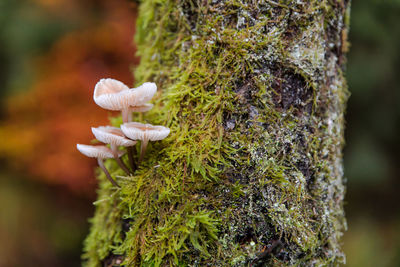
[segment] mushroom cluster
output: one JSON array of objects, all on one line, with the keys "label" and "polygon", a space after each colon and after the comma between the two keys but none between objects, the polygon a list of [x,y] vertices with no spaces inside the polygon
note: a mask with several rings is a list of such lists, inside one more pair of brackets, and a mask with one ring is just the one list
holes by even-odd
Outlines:
[{"label": "mushroom cluster", "polygon": [[[142,161],[144,157],[148,141],[155,141],[164,139],[169,135],[170,129],[163,126],[157,126],[135,122],[132,122],[132,112],[145,112],[151,109],[153,105],[145,102],[150,101],[156,92],[157,88],[156,84],[147,82],[136,88],[130,88],[123,83],[114,79],[108,78],[102,79],[96,84],[93,97],[96,104],[105,109],[112,110],[119,110],[122,114],[123,123],[120,128],[109,126],[92,127],[92,131],[97,140],[105,144],[101,146],[97,146],[77,144],[77,149],[83,154],[89,157],[97,158],[99,166],[104,172],[106,176],[114,186],[119,187],[117,183],[112,177],[104,165],[104,159],[113,158],[124,172],[128,175],[133,174],[136,168],[136,164],[133,154],[133,147],[136,145],[137,141],[141,141],[141,146],[138,164]],[[128,154],[130,168],[125,164],[121,158],[125,153],[120,147],[126,147]]]}]

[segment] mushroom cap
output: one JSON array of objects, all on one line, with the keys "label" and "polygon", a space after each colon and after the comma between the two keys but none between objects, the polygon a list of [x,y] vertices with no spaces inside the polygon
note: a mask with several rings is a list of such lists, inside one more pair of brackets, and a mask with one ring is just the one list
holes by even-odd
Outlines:
[{"label": "mushroom cap", "polygon": [[129,138],[133,140],[147,140],[154,141],[161,140],[165,138],[169,135],[170,131],[170,129],[166,127],[162,126],[156,126],[149,124],[144,124],[136,122],[128,122],[130,123],[125,123],[121,125],[121,129],[125,135]]},{"label": "mushroom cap", "polygon": [[136,88],[129,89],[128,102],[130,106],[140,106],[145,105],[145,103],[151,100],[157,91],[157,87],[155,83],[150,82],[146,82]]},{"label": "mushroom cap", "polygon": [[111,110],[121,110],[121,103],[120,97],[116,97],[119,93],[130,90],[128,89],[130,88],[123,83],[117,80],[111,78],[101,79],[95,86],[94,93],[93,97],[96,104],[103,108]]},{"label": "mushroom cap", "polygon": [[154,105],[149,103],[145,103],[145,104],[138,106],[131,106],[129,109],[130,112],[144,112],[148,111],[152,109]]},{"label": "mushroom cap", "polygon": [[125,136],[120,128],[109,126],[101,126],[99,127],[93,127],[91,128],[94,135],[98,140],[104,143],[119,146],[129,147],[135,145],[137,142],[129,139],[125,137]]},{"label": "mushroom cap", "polygon": [[[77,148],[80,152],[88,157],[99,158],[103,159],[110,158],[114,158],[114,155],[111,149],[105,146],[95,146],[89,145],[77,144]],[[123,154],[122,150],[118,152],[118,157],[122,156]]]},{"label": "mushroom cap", "polygon": [[112,110],[120,110],[128,108],[131,106],[140,106],[152,99],[157,90],[157,86],[153,83],[147,82],[136,88],[129,89],[126,85],[121,82],[110,78],[102,79],[96,84],[93,97],[95,102],[101,107],[105,109]]}]

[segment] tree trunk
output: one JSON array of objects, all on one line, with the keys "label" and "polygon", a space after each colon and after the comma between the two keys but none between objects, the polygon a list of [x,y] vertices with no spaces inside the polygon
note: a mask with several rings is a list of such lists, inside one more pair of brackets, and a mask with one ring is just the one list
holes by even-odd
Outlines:
[{"label": "tree trunk", "polygon": [[[278,0],[273,1],[197,0],[143,0],[140,6],[136,39],[141,62],[134,74],[138,84],[148,81],[156,82],[160,92],[153,110],[135,119],[171,127],[171,134],[166,140],[150,143],[145,158],[133,176],[117,178],[122,188],[117,191],[101,174],[99,195],[90,233],[86,240],[84,258],[87,266],[282,266],[335,266],[345,261],[340,246],[340,238],[346,227],[343,208],[344,186],[342,155],[345,104],[348,96],[343,70],[347,41],[349,1],[345,0],[302,1]],[[106,163],[114,177],[122,173],[110,159]]]}]

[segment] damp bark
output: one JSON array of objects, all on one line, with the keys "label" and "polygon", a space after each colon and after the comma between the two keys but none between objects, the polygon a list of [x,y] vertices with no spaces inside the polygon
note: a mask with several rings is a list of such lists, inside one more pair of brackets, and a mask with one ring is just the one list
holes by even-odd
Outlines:
[{"label": "damp bark", "polygon": [[[136,39],[141,63],[134,73],[138,84],[148,81],[157,83],[159,90],[153,110],[133,120],[171,127],[171,134],[166,140],[150,144],[144,159],[133,176],[126,177],[111,159],[105,163],[120,185],[121,189],[113,188],[100,172],[95,216],[91,219],[91,230],[85,242],[83,259],[86,266],[336,266],[345,261],[340,245],[340,238],[346,227],[343,205],[345,186],[343,174],[342,157],[345,106],[348,96],[344,70],[349,14],[349,1],[239,1],[225,0],[195,1],[143,0],[140,5]],[[121,122],[121,118],[115,118],[112,123],[117,127]]]}]

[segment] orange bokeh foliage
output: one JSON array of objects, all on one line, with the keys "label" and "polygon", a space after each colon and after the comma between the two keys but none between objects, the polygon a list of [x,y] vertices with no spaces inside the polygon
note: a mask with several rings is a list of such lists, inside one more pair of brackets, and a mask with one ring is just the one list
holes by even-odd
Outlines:
[{"label": "orange bokeh foliage", "polygon": [[132,42],[135,27],[134,23],[136,15],[134,7],[125,0],[102,1],[103,14],[100,19],[92,19],[82,29],[66,34],[56,41],[50,51],[34,63],[38,76],[30,89],[25,93],[7,99],[6,118],[0,125],[0,140],[4,140],[0,145],[0,153],[7,162],[33,177],[55,184],[64,184],[77,191],[85,192],[92,191],[95,181],[93,172],[96,160],[86,158],[76,150],[76,143],[88,143],[94,138],[89,127],[108,124],[108,118],[111,112],[102,109],[94,103],[92,98],[94,86],[100,78],[111,77],[124,81],[127,85],[132,85],[133,81],[130,69],[138,60],[134,57],[135,51]]}]

